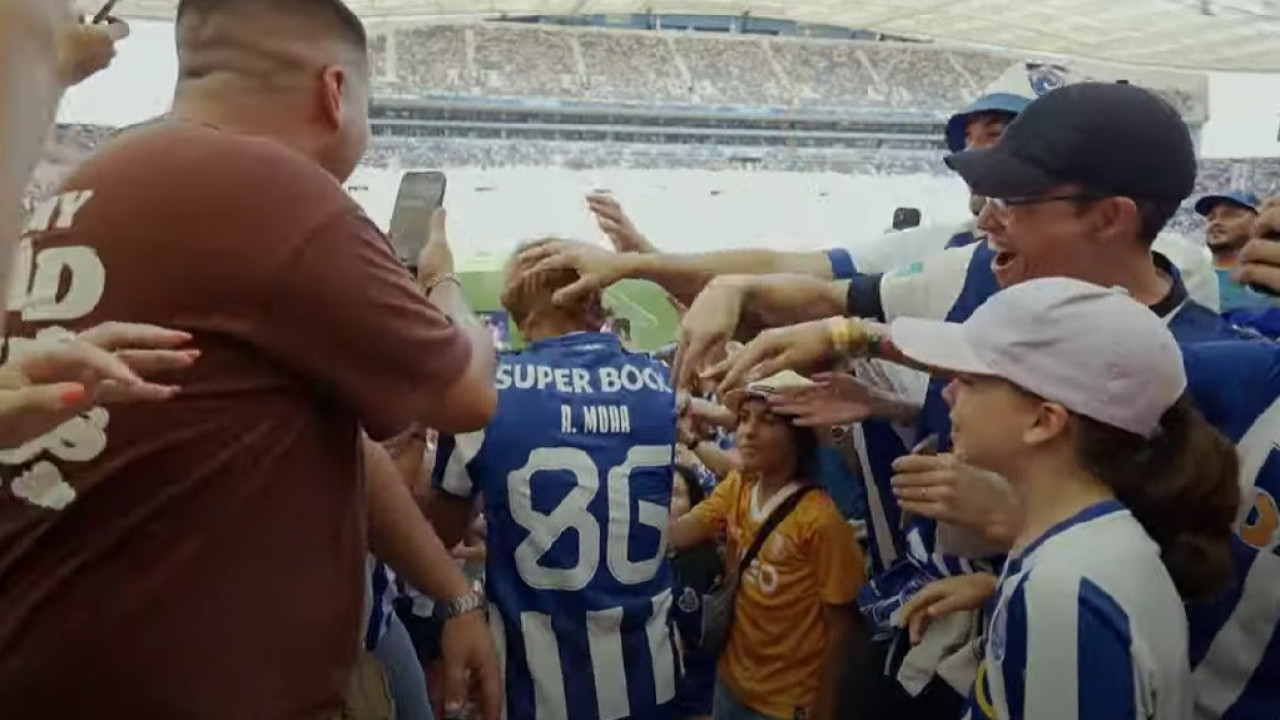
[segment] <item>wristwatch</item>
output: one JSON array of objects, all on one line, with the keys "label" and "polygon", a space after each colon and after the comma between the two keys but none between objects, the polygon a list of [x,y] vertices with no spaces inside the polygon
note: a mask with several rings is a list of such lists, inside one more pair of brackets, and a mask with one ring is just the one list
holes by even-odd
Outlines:
[{"label": "wristwatch", "polygon": [[482,610],[487,602],[485,596],[481,590],[475,590],[448,601],[443,605],[443,619],[448,620],[466,614]]}]

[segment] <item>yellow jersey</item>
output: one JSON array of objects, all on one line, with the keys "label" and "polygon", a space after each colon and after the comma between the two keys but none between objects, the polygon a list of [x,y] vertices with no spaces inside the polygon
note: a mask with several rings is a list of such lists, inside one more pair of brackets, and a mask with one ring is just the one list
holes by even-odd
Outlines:
[{"label": "yellow jersey", "polygon": [[[740,581],[733,625],[718,667],[721,679],[742,703],[763,714],[790,719],[800,711],[812,717],[829,637],[824,606],[852,604],[865,578],[863,557],[853,529],[824,491],[810,491],[774,530]],[[734,570],[771,512],[792,493],[800,489],[800,483],[792,483],[761,503],[757,483],[733,472],[717,485],[713,493],[690,512],[705,525],[723,530],[727,539],[726,564]]]}]

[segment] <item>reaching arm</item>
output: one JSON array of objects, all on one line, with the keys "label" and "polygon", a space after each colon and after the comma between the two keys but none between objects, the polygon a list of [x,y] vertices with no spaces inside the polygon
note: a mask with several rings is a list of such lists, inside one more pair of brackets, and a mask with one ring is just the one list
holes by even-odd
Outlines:
[{"label": "reaching arm", "polygon": [[784,252],[761,249],[742,249],[693,254],[636,253],[619,256],[623,269],[623,277],[647,280],[658,284],[686,304],[691,303],[700,291],[714,278],[721,275],[785,275],[802,276],[817,282],[830,281],[834,278],[831,258],[825,252]]},{"label": "reaching arm", "polygon": [[436,458],[432,474],[432,492],[427,507],[428,517],[447,546],[452,548],[462,542],[467,536],[477,509],[475,500],[480,489],[471,476],[469,465],[479,452],[484,440],[483,431],[454,436],[442,435],[438,441]]},{"label": "reaching arm", "polygon": [[435,598],[446,601],[469,593],[469,583],[432,527],[422,516],[413,498],[390,457],[381,446],[365,437],[363,444],[369,518],[370,545],[374,554],[389,565],[412,586]]},{"label": "reaching arm", "polygon": [[427,516],[443,543],[449,547],[457,547],[465,538],[472,521],[474,506],[470,500],[456,497],[437,489],[432,493],[430,502],[427,507]]},{"label": "reaching arm", "polygon": [[472,348],[471,358],[464,372],[446,391],[438,410],[432,414],[432,426],[444,432],[462,432],[474,430],[485,426],[496,410],[497,394],[493,382],[496,359],[492,336],[475,317],[464,296],[459,283],[448,281],[437,284],[427,298],[459,328],[469,341]]},{"label": "reaching arm", "polygon": [[717,484],[712,493],[696,505],[684,516],[669,525],[668,543],[677,550],[683,550],[707,542],[714,541],[724,527],[731,505],[740,494],[741,477],[736,472],[730,474]]},{"label": "reaching arm", "polygon": [[295,241],[258,291],[263,294],[250,330],[252,341],[299,375],[310,380],[357,415],[366,431],[377,441],[393,437],[415,423],[453,433],[483,428],[496,407],[496,392],[492,386],[494,348],[491,337],[477,329],[454,278],[437,281],[429,298],[395,257],[384,235],[352,204]]},{"label": "reaching arm", "polygon": [[737,426],[737,416],[727,408],[714,402],[701,398],[690,398],[689,402],[688,411],[692,417],[715,426],[731,430]]},{"label": "reaching arm", "polygon": [[59,79],[58,27],[71,23],[70,4],[65,0],[0,0],[0,97],[6,99],[0,111],[0,146],[3,150],[3,160],[0,164],[0,277],[10,278],[11,257],[21,230],[21,204],[23,193],[42,152],[43,142],[52,124],[63,87]]},{"label": "reaching arm", "polygon": [[706,542],[714,541],[718,533],[717,527],[692,514],[688,514],[669,525],[668,544],[677,550],[684,550]]},{"label": "reaching arm", "polygon": [[587,202],[601,229],[618,253],[634,253],[650,255],[650,259],[639,263],[661,279],[655,281],[687,305],[714,276],[722,274],[758,275],[765,274],[799,274],[827,280],[852,276],[855,271],[853,259],[846,250],[836,249],[825,252],[786,252],[763,249],[740,249],[688,255],[664,255],[633,223],[616,198],[606,192],[588,195]]},{"label": "reaching arm", "polygon": [[424,430],[415,425],[399,436],[383,444],[384,448],[393,460],[399,472],[412,491],[417,485],[417,481],[423,469],[427,438]]},{"label": "reaching arm", "polygon": [[739,460],[736,452],[724,450],[712,442],[704,441],[692,447],[692,451],[701,463],[718,478],[726,477],[730,472],[739,469]]}]

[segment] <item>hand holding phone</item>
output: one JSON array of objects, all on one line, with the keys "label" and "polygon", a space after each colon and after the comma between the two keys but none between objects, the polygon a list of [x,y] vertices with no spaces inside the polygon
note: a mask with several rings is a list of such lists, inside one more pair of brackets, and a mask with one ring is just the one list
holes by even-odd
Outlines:
[{"label": "hand holding phone", "polygon": [[433,213],[442,207],[448,180],[443,173],[434,171],[422,172],[414,171],[403,174],[391,220],[389,235],[399,260],[410,268],[415,268],[431,234]]},{"label": "hand holding phone", "polygon": [[433,281],[443,275],[453,273],[455,268],[453,255],[447,239],[447,216],[444,208],[436,208],[430,218],[426,241],[420,250],[418,256],[410,266],[411,271],[423,282]]},{"label": "hand holding phone", "polygon": [[91,24],[97,25],[107,21],[111,18],[110,14],[119,1],[120,0],[108,0],[98,12],[92,18]]},{"label": "hand holding phone", "polygon": [[115,44],[129,35],[130,29],[127,23],[111,17],[109,13],[119,0],[110,0],[94,15],[92,23],[87,24],[83,22],[70,24],[58,34],[58,67],[59,79],[64,87],[70,87],[80,83],[109,66],[116,54]]}]

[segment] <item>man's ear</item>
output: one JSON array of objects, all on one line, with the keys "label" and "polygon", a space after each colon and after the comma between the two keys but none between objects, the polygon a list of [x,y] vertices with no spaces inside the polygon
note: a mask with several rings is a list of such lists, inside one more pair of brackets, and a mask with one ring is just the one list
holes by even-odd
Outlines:
[{"label": "man's ear", "polygon": [[322,118],[326,125],[335,132],[341,129],[346,101],[345,95],[348,78],[345,70],[338,66],[327,66],[322,70],[321,81],[321,95],[319,102]]}]

